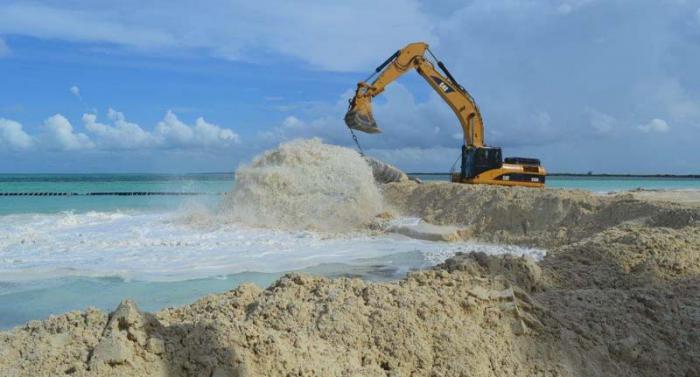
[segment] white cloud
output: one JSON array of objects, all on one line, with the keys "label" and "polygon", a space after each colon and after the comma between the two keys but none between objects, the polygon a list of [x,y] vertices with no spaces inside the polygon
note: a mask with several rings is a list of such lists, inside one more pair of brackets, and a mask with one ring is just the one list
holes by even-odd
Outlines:
[{"label": "white cloud", "polygon": [[[126,19],[128,13],[118,14],[125,9],[110,12],[100,5],[96,8],[89,9],[89,4],[70,6],[63,8],[40,4],[9,1],[0,6],[0,33],[27,35],[42,38],[74,41],[103,42],[126,45],[141,48],[173,45],[172,36],[161,30],[157,30],[150,26]],[[148,17],[143,17],[141,23],[145,24],[151,21]]]},{"label": "white cloud", "polygon": [[240,142],[240,136],[229,129],[223,128],[207,122],[201,117],[196,120],[194,126],[190,126],[179,120],[172,111],[168,111],[163,119],[156,127],[154,134],[160,144],[169,147],[223,147]]},{"label": "white cloud", "polygon": [[99,149],[109,150],[132,149],[165,148],[191,148],[224,147],[241,142],[239,135],[232,131],[207,122],[201,117],[196,120],[194,125],[189,125],[178,119],[174,112],[168,111],[152,132],[146,131],[136,123],[128,122],[122,113],[109,108],[108,118],[113,125],[98,123],[96,114],[84,114],[82,119],[86,129],[93,135]]},{"label": "white cloud", "polygon": [[[147,51],[182,53],[186,49],[205,52],[210,55],[229,59],[254,61],[269,58],[270,53],[283,55],[323,69],[343,71],[359,69],[368,70],[400,46],[415,40],[431,40],[434,22],[421,10],[420,2],[413,0],[391,0],[385,1],[361,0],[350,2],[318,2],[306,5],[282,0],[271,0],[261,7],[259,3],[240,0],[211,0],[203,2],[176,2],[164,8],[160,3],[129,1],[112,2],[108,7],[98,2],[84,0],[71,1],[70,5],[59,2],[44,3],[15,1],[9,0],[0,5],[0,33],[26,35],[41,38],[85,42],[107,43]],[[373,27],[357,27],[358,20]]]},{"label": "white cloud", "polygon": [[195,145],[210,146],[227,145],[233,143],[240,143],[240,136],[229,129],[222,128],[214,124],[208,123],[201,117],[196,119],[194,130],[195,138]]},{"label": "white cloud", "polygon": [[145,131],[137,124],[128,122],[123,114],[110,108],[108,112],[108,118],[113,122],[113,126],[97,122],[97,114],[84,114],[82,118],[85,127],[90,133],[94,135],[100,149],[133,149],[146,148],[156,144],[155,138],[149,133]]},{"label": "white cloud", "polygon": [[62,114],[57,114],[45,120],[44,125],[44,132],[42,137],[44,145],[51,149],[55,149],[67,151],[72,151],[90,149],[94,148],[95,145],[88,136],[82,133],[75,133],[71,124]]},{"label": "white cloud", "polygon": [[76,97],[80,98],[81,96],[79,87],[75,85],[74,85],[69,88],[70,93]]},{"label": "white cloud", "polygon": [[[438,148],[460,148],[463,138],[463,132],[457,117],[447,104],[438,95],[431,91],[426,100],[420,100],[404,85],[399,82],[394,82],[373,102],[373,115],[382,133],[370,135],[358,131],[354,131],[364,149],[396,149],[413,148],[419,150]],[[343,120],[347,107],[347,101],[352,92],[345,92],[334,104],[316,108],[303,115],[304,111],[300,110],[284,118],[280,126],[260,133],[265,141],[277,142],[302,137],[319,137],[329,144],[354,145],[350,133]],[[544,145],[572,135],[562,135],[562,131],[554,126],[552,115],[547,111],[536,111],[517,117],[516,122],[506,122],[489,115],[485,115],[486,142],[490,145],[499,145],[504,147]]]},{"label": "white cloud", "polygon": [[1,38],[0,39],[0,58],[7,56],[10,54],[10,50],[5,41]]},{"label": "white cloud", "polygon": [[2,118],[0,118],[0,146],[5,146],[11,149],[19,150],[31,148],[33,146],[34,142],[31,136],[24,132],[22,125],[20,123]]},{"label": "white cloud", "polygon": [[77,131],[65,116],[57,114],[46,119],[38,135],[32,136],[25,132],[21,124],[15,121],[0,118],[0,146],[13,150],[22,150],[35,147],[40,150],[78,151],[89,150],[102,151],[167,149],[174,150],[194,150],[208,148],[222,148],[240,143],[240,136],[231,130],[210,123],[201,118],[196,119],[192,126],[180,121],[172,111],[168,111],[163,119],[152,131],[146,130],[137,124],[127,121],[124,113],[109,109],[107,115],[108,123],[99,123],[97,113],[87,113],[82,116],[83,125],[88,134]]},{"label": "white cloud", "polygon": [[655,118],[648,123],[643,125],[639,125],[638,128],[641,131],[647,133],[653,132],[654,133],[666,133],[671,129],[667,122],[661,119]]}]

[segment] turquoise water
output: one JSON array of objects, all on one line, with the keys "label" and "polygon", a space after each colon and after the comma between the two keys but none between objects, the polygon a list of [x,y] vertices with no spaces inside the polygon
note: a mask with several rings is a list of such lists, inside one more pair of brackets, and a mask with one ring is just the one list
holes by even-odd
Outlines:
[{"label": "turquoise water", "polygon": [[[90,174],[54,175],[0,174],[0,192],[70,192],[75,193],[104,192],[187,192],[201,194],[195,197],[189,196],[60,196],[0,197],[0,215],[18,213],[52,213],[64,211],[111,211],[131,209],[150,210],[175,209],[192,202],[212,205],[218,202],[220,194],[230,191],[234,184],[234,173],[205,173],[182,175],[148,174]],[[700,190],[700,179],[684,178],[631,178],[569,177],[551,176],[547,178],[547,188],[583,189],[601,193],[637,189],[689,189]],[[414,175],[424,180],[449,181],[449,175]]]},{"label": "turquoise water", "polygon": [[[145,310],[157,310],[163,307],[186,304],[208,293],[226,291],[246,281],[265,287],[286,271],[305,271],[328,276],[350,275],[372,280],[394,279],[411,270],[429,267],[458,251],[542,255],[537,250],[471,243],[444,243],[415,240],[395,235],[372,236],[363,234],[329,238],[309,233],[250,228],[222,221],[216,214],[223,194],[234,186],[233,173],[221,174],[158,175],[150,174],[45,175],[0,175],[0,193],[23,192],[68,192],[78,194],[97,192],[149,192],[198,193],[193,196],[0,196],[0,328],[7,328],[50,315],[92,306],[111,311],[124,297],[134,298]],[[604,192],[641,188],[652,189],[700,189],[700,179],[643,178],[550,177],[546,186],[554,188],[573,188]],[[449,180],[447,175],[419,176],[425,180]]]},{"label": "turquoise water", "polygon": [[[117,277],[74,277],[38,280],[31,284],[21,283],[0,282],[0,330],[23,324],[32,319],[39,319],[72,310],[80,310],[90,306],[108,310],[115,308],[121,300],[128,297],[136,301],[142,310],[155,311],[163,308],[189,304],[210,293],[224,292],[244,283],[252,283],[266,288],[284,273],[243,272],[211,278],[207,278],[168,282],[132,281]],[[359,265],[352,266],[325,264],[297,271],[331,277],[354,276],[373,281],[384,281],[396,278],[399,269],[392,267],[392,258],[378,258]],[[406,262],[413,269],[425,267],[425,263],[417,252],[406,256],[402,256],[402,268],[406,268]]]},{"label": "turquoise water", "polygon": [[233,187],[234,179],[233,173],[212,173],[206,174],[172,175],[148,174],[80,174],[56,175],[0,174],[0,193],[21,192],[67,192],[81,194],[93,192],[189,192],[202,194],[195,198],[188,196],[36,196],[0,197],[0,214],[27,213],[50,213],[64,211],[111,211],[128,209],[157,210],[177,208],[188,202],[207,203],[214,203],[219,200],[218,194],[228,192]]},{"label": "turquoise water", "polygon": [[582,189],[597,192],[608,192],[639,189],[659,189],[686,190],[690,189],[695,190],[700,190],[700,179],[690,178],[659,178],[651,177],[647,178],[625,177],[600,178],[598,177],[563,177],[557,176],[547,178],[547,187],[552,188]]}]

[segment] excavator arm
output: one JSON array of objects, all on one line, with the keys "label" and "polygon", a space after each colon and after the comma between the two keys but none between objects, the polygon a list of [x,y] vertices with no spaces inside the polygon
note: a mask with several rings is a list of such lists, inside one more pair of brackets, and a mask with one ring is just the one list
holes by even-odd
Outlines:
[{"label": "excavator arm", "polygon": [[385,87],[411,69],[415,69],[451,108],[458,118],[464,134],[464,146],[481,148],[484,144],[483,137],[484,128],[482,118],[476,103],[467,91],[457,83],[442,62],[436,60],[439,68],[443,71],[444,75],[437,71],[432,63],[425,56],[426,51],[430,52],[426,43],[411,43],[395,53],[374,71],[379,75],[370,84],[365,81],[358,83],[355,95],[350,101],[350,106],[344,120],[349,128],[369,133],[381,132],[376,123],[372,114],[372,99],[384,91]]}]

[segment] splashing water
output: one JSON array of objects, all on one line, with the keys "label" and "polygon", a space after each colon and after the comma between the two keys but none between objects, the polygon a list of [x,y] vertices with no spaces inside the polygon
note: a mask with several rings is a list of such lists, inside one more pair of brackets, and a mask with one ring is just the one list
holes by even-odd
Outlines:
[{"label": "splashing water", "polygon": [[342,232],[360,229],[384,210],[382,195],[373,178],[372,169],[356,151],[346,148],[324,144],[318,139],[301,139],[282,144],[276,149],[266,152],[255,158],[250,165],[240,167],[236,174],[236,185],[223,203],[222,213],[247,225],[296,230],[303,229],[327,232]]}]

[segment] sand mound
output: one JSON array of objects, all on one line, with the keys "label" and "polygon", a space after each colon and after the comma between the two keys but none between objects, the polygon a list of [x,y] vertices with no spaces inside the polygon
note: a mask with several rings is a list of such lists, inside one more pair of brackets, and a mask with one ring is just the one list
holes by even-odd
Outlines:
[{"label": "sand mound", "polygon": [[386,201],[404,215],[417,216],[434,224],[467,226],[472,236],[485,241],[551,247],[572,243],[623,223],[635,223],[649,226],[678,228],[696,224],[700,221],[700,208],[688,208],[668,203],[639,200],[628,194],[602,196],[579,190],[548,190],[476,185],[463,185],[438,182],[419,184],[411,182],[387,184],[383,189]]},{"label": "sand mound", "polygon": [[287,376],[292,375],[361,376],[497,376],[508,375],[571,376],[608,375],[625,376],[698,376],[700,291],[696,284],[677,284],[664,291],[647,287],[631,291],[590,289],[569,291],[548,289],[539,266],[529,259],[468,254],[459,255],[433,270],[413,273],[403,280],[392,283],[369,283],[355,279],[328,279],[290,273],[265,290],[247,284],[225,294],[209,296],[189,306],[162,311],[154,315],[139,312],[133,303],[126,300],[109,317],[96,311],[66,314],[0,335],[0,371],[9,376],[41,375],[48,371],[78,376],[158,376]]},{"label": "sand mound", "polygon": [[383,210],[383,199],[373,177],[373,170],[358,153],[350,149],[324,144],[318,139],[290,141],[255,158],[250,165],[240,167],[236,174],[236,185],[225,201],[222,211],[225,215],[249,225],[288,229],[306,229],[333,232],[341,232],[361,228]]},{"label": "sand mound", "polygon": [[615,227],[573,244],[550,250],[549,255],[542,262],[551,272],[551,277],[558,287],[570,289],[593,288],[629,288],[647,285],[658,285],[700,276],[700,227],[685,227],[678,229],[666,227],[648,227],[630,224]]}]

